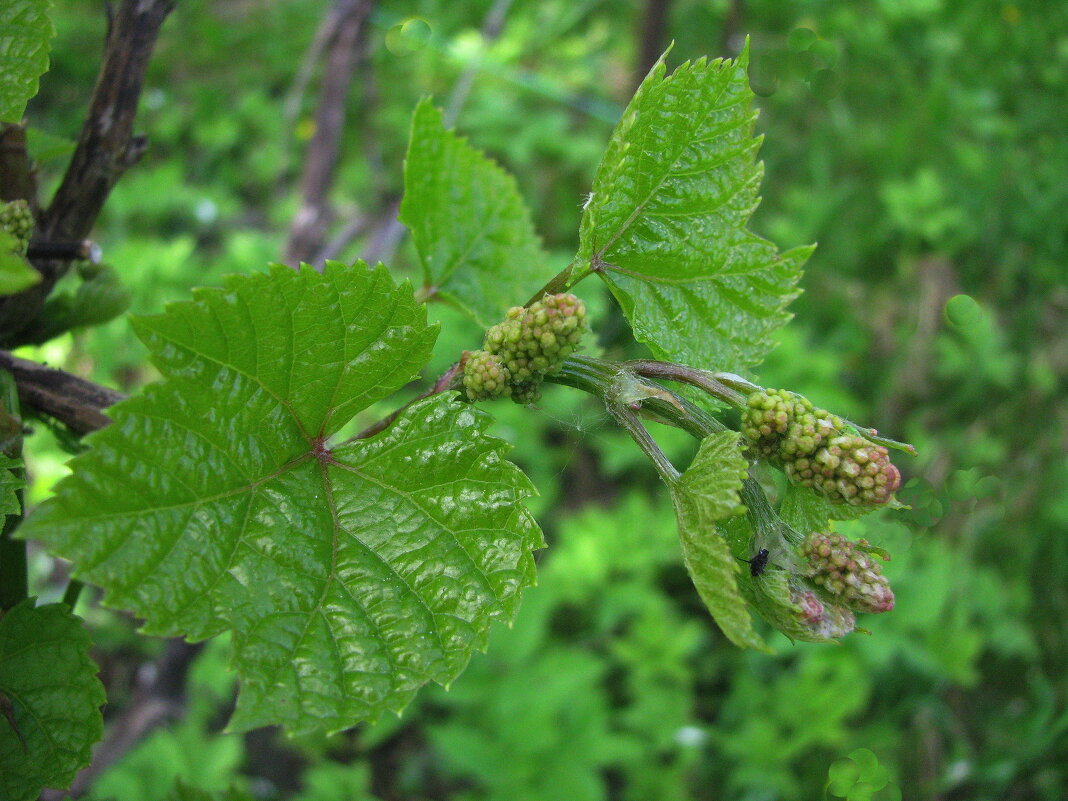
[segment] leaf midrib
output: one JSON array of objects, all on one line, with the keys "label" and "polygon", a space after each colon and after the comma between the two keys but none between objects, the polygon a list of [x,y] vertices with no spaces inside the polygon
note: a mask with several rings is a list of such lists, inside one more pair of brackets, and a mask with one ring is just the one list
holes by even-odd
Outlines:
[{"label": "leaf midrib", "polygon": [[[593,258],[594,262],[600,262],[608,251],[629,228],[672,174],[675,167],[678,163],[689,144],[688,142],[681,145],[671,163],[665,170],[663,174],[618,230],[600,250],[595,253]],[[737,100],[721,107],[715,107],[715,103],[719,101],[731,83],[730,79],[725,82],[712,102],[713,106],[707,109],[699,123],[689,130],[699,129],[712,113],[723,110],[747,101],[746,95],[741,94]],[[643,134],[638,157],[639,164],[645,153],[645,144],[652,126],[647,126]],[[678,72],[662,82],[657,88],[661,88],[674,81]]]}]

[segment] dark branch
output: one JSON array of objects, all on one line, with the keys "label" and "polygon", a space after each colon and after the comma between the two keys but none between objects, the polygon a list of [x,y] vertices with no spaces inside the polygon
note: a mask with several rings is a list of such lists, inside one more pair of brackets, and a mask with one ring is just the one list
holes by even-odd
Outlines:
[{"label": "dark branch", "polygon": [[19,199],[27,199],[35,209],[36,193],[35,183],[26,145],[26,130],[21,124],[3,123],[0,127],[0,201],[6,202]]},{"label": "dark branch", "polygon": [[[133,135],[133,126],[149,58],[164,20],[173,8],[177,0],[125,0],[110,18],[104,58],[93,92],[87,116],[69,166],[49,207],[39,218],[35,238],[47,241],[77,241],[87,238],[112,188],[127,168],[139,159],[145,148],[145,138]],[[67,271],[70,262],[62,260],[39,259],[33,264],[42,274],[42,280],[28,290],[0,301],[0,341],[17,342],[17,333],[33,322],[56,281]]]},{"label": "dark branch", "polygon": [[670,10],[671,0],[647,0],[639,34],[639,49],[635,81],[635,86],[641,83],[650,69],[654,66],[667,45],[667,24]]},{"label": "dark branch", "polygon": [[79,240],[88,236],[111,190],[126,169],[139,159],[145,148],[145,138],[133,136],[133,127],[149,58],[164,20],[174,7],[176,0],[125,0],[116,11],[109,27],[104,59],[90,103],[90,107],[75,150],[63,180],[41,222],[43,238],[51,240]]},{"label": "dark branch", "polygon": [[5,351],[0,351],[0,368],[9,371],[15,378],[21,404],[65,424],[72,432],[81,435],[100,429],[112,421],[104,413],[104,409],[125,398],[122,394],[80,378],[69,373],[16,357]]}]

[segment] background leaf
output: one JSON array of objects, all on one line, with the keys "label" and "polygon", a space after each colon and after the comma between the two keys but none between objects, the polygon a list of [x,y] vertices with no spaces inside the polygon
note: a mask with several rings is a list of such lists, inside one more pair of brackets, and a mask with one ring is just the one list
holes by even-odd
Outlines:
[{"label": "background leaf", "polygon": [[75,291],[54,292],[46,301],[37,322],[20,332],[19,336],[21,344],[40,344],[56,337],[69,330],[106,323],[125,312],[130,303],[130,293],[120,280],[116,271],[108,265],[97,265],[93,274],[82,280]]},{"label": "background leaf", "polygon": [[441,112],[426,98],[415,107],[404,175],[405,191],[399,219],[410,228],[422,263],[425,281],[438,294],[459,306],[485,328],[499,321],[509,307],[522,304],[552,275],[546,272],[547,257],[534,230],[529,213],[513,177],[452,131],[445,129]]},{"label": "background leaf", "polygon": [[20,253],[16,252],[16,240],[6,230],[0,229],[0,297],[16,293],[38,282],[41,276],[26,260]]},{"label": "background leaf", "polygon": [[56,34],[48,15],[51,4],[48,0],[5,0],[0,7],[0,121],[20,122],[27,101],[37,93],[39,77],[48,70],[49,62],[49,41]]},{"label": "background leaf", "polygon": [[90,641],[80,619],[71,613],[68,607],[58,603],[35,608],[31,598],[8,610],[0,620],[0,701],[5,713],[0,719],[0,797],[12,801],[35,800],[43,787],[67,787],[79,769],[88,764],[91,747],[102,735],[101,705],[105,702],[105,691],[96,676],[97,668],[88,655]]},{"label": "background leaf", "polygon": [[770,334],[790,318],[784,308],[797,293],[795,287],[811,248],[798,248],[779,255],[775,246],[745,228],[755,207],[763,168],[754,161],[761,139],[751,135],[755,118],[747,76],[748,50],[737,59],[686,62],[667,78],[662,58],[645,79],[620,120],[599,167],[581,225],[579,260],[599,271],[628,317],[635,335],[659,357],[711,369],[739,371],[757,364],[771,347]]},{"label": "background leaf", "polygon": [[739,568],[727,542],[717,531],[716,522],[738,513],[741,506],[739,494],[748,466],[739,446],[739,433],[726,431],[705,438],[690,467],[673,488],[673,496],[684,560],[688,571],[704,603],[723,632],[735,645],[769,651],[768,647],[753,629],[746,602],[739,592],[736,577]]},{"label": "background leaf", "polygon": [[166,380],[108,411],[115,423],[92,437],[93,450],[73,461],[74,473],[27,523],[28,532],[74,563],[78,577],[106,588],[105,601],[143,616],[148,633],[201,639],[232,629],[231,661],[242,682],[232,727],[239,730],[281,722],[293,732],[340,729],[404,706],[429,679],[445,684],[461,672],[474,649],[484,647],[490,622],[513,616],[521,588],[534,582],[533,549],[541,546],[541,533],[521,502],[533,491],[522,472],[503,459],[505,444],[484,434],[490,418],[445,394],[416,403],[377,437],[334,446],[327,440],[357,412],[406,383],[427,357],[435,335],[407,286],[395,287],[385,269],[329,263],[324,274],[275,266],[269,275],[230,277],[224,289],[199,290],[193,302],[174,304],[163,315],[138,319],[136,326]]},{"label": "background leaf", "polygon": [[0,515],[19,514],[21,510],[21,505],[18,499],[17,490],[24,486],[25,482],[15,471],[23,467],[20,459],[12,458],[0,453]]}]

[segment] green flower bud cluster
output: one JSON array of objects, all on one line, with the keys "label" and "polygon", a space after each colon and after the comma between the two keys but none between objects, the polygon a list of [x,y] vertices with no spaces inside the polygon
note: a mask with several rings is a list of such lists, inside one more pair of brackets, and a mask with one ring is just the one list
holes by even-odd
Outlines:
[{"label": "green flower bud cluster", "polygon": [[466,353],[463,382],[468,397],[471,401],[488,400],[510,395],[509,373],[497,355],[481,350]]},{"label": "green flower bud cluster", "polygon": [[504,321],[492,327],[486,332],[483,349],[468,354],[464,372],[464,385],[471,401],[509,396],[519,404],[534,403],[540,396],[540,386],[545,376],[558,370],[563,361],[575,351],[588,327],[585,304],[572,293],[548,295],[526,308],[514,307],[509,310]]},{"label": "green flower bud cluster", "polygon": [[741,430],[755,452],[772,463],[781,466],[793,483],[812,488],[834,503],[844,503],[857,506],[872,506],[890,502],[901,481],[900,473],[890,461],[887,448],[873,443],[857,433],[840,418],[814,406],[807,398],[785,390],[760,390],[749,395],[742,417]]},{"label": "green flower bud cluster", "polygon": [[811,581],[829,596],[856,612],[879,613],[889,611],[894,607],[895,598],[887,580],[882,574],[880,566],[873,560],[864,539],[854,543],[840,534],[812,532],[801,545],[801,551],[808,561]]},{"label": "green flower bud cluster", "polygon": [[17,242],[16,252],[20,255],[26,255],[34,224],[33,215],[26,200],[19,199],[14,201],[0,204],[0,227],[8,232]]}]

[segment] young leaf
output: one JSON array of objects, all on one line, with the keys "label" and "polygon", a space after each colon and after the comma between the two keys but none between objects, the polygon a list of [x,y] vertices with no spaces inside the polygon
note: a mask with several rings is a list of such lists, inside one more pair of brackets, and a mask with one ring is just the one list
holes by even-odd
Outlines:
[{"label": "young leaf", "polygon": [[578,259],[602,275],[630,321],[636,338],[646,343],[658,357],[709,369],[740,371],[759,362],[771,347],[770,334],[790,318],[784,307],[797,295],[795,287],[811,248],[798,248],[779,255],[774,245],[750,232],[746,227],[756,204],[763,166],[754,160],[761,139],[752,135],[755,114],[746,73],[748,50],[736,60],[686,62],[667,78],[662,58],[642,83],[617,126],[596,175],[592,195],[582,218]]},{"label": "young leaf", "polygon": [[770,650],[753,628],[745,600],[739,592],[736,576],[739,564],[726,541],[716,530],[716,522],[738,513],[741,508],[739,492],[747,470],[747,462],[742,455],[737,432],[729,431],[712,435],[703,440],[690,468],[683,475],[672,490],[684,560],[688,571],[702,599],[723,632],[736,645],[766,651]]},{"label": "young leaf", "polygon": [[484,647],[490,622],[514,615],[522,588],[534,582],[532,550],[541,546],[541,534],[522,502],[532,491],[525,476],[503,458],[505,444],[485,434],[489,418],[449,393],[413,404],[377,437],[334,446],[329,439],[355,414],[408,382],[429,356],[435,335],[407,285],[396,287],[384,269],[328,263],[324,273],[275,267],[270,274],[230,277],[224,289],[198,290],[193,301],[173,305],[162,315],[138,319],[134,325],[166,379],[108,411],[115,423],[91,437],[92,450],[71,462],[74,471],[23,528],[75,564],[76,576],[106,589],[105,601],[143,616],[147,633],[203,639],[228,629],[233,631],[231,661],[242,683],[232,729],[280,723],[293,732],[336,731],[402,707],[427,680],[446,684],[461,672],[474,649]]},{"label": "young leaf", "polygon": [[49,41],[55,32],[48,15],[51,0],[5,0],[0,6],[0,122],[20,122],[27,102],[38,92],[38,78],[47,71],[49,63]]},{"label": "young leaf", "polygon": [[0,227],[0,297],[16,293],[40,281],[41,276],[16,249],[17,244],[15,238],[5,230]]},{"label": "young leaf", "polygon": [[853,506],[846,504],[833,504],[810,488],[790,483],[782,500],[779,512],[781,519],[803,535],[815,531],[826,531],[830,520],[854,520],[878,509],[878,507]]},{"label": "young leaf", "polygon": [[[737,577],[737,585],[741,594],[757,614],[774,628],[794,641],[819,642],[834,641],[853,630],[854,617],[845,609],[829,603],[821,606],[823,613],[818,619],[805,615],[805,610],[800,604],[806,601],[806,595],[811,596],[811,587],[806,586],[793,570],[770,566],[766,571],[755,577],[743,570]],[[747,516],[737,516],[720,522],[716,528],[737,558],[751,558],[754,541],[758,540]],[[773,557],[774,563],[784,558],[781,551]],[[812,612],[813,608],[810,604],[807,611]]]},{"label": "young leaf", "polygon": [[89,763],[91,746],[101,738],[103,728],[100,707],[105,701],[105,691],[96,676],[97,668],[88,655],[90,641],[81,620],[60,603],[35,608],[33,599],[28,599],[9,609],[0,620],[0,740],[0,797],[12,801],[33,801],[44,787],[64,788],[70,784],[78,770]]},{"label": "young leaf", "polygon": [[484,328],[498,322],[509,307],[523,302],[549,279],[545,268],[547,261],[513,177],[451,130],[445,130],[441,112],[426,98],[415,109],[404,173],[405,191],[398,218],[410,229],[422,263],[426,285],[436,294],[456,304]]}]

